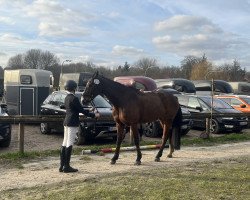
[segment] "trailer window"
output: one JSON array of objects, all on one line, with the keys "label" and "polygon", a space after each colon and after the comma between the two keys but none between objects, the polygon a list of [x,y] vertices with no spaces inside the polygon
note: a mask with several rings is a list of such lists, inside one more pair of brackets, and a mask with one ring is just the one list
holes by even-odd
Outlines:
[{"label": "trailer window", "polygon": [[29,84],[32,84],[32,77],[28,75],[22,75],[21,74],[20,79],[21,84],[27,84],[25,85]]}]

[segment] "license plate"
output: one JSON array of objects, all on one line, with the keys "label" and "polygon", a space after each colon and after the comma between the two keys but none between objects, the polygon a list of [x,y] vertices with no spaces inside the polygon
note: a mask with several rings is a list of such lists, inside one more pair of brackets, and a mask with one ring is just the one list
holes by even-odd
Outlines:
[{"label": "license plate", "polygon": [[245,122],[240,122],[240,125],[247,125],[249,123]]},{"label": "license plate", "polygon": [[109,127],[109,131],[116,131],[116,127]]}]

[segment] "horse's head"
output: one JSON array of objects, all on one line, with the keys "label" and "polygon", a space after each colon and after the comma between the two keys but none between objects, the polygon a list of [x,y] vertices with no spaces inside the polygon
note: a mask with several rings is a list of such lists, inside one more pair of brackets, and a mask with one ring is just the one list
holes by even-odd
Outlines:
[{"label": "horse's head", "polygon": [[91,79],[90,78],[86,85],[86,86],[82,95],[82,103],[84,104],[89,102],[95,98],[95,97],[101,93],[101,88],[100,83],[101,83],[98,75],[98,71],[94,73]]}]

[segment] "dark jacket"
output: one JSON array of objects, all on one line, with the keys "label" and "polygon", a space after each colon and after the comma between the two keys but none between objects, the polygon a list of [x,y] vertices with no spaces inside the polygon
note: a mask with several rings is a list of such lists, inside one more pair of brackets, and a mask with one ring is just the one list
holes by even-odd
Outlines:
[{"label": "dark jacket", "polygon": [[76,127],[79,126],[80,122],[79,119],[79,113],[83,113],[85,115],[93,118],[95,115],[94,113],[90,113],[89,111],[84,109],[79,100],[75,95],[70,93],[66,96],[64,104],[66,110],[66,114],[63,125],[66,126]]}]

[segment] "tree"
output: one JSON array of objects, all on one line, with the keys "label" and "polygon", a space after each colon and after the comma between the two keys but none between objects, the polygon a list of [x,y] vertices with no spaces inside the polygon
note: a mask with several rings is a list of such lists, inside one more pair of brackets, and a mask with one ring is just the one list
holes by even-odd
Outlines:
[{"label": "tree", "polygon": [[32,69],[40,69],[41,67],[41,63],[40,65],[41,61],[41,50],[37,49],[32,49],[27,51],[24,59],[24,64],[25,64],[27,68]]},{"label": "tree", "polygon": [[126,61],[123,67],[123,69],[126,73],[127,71],[128,73],[130,66],[127,61]]},{"label": "tree", "polygon": [[32,50],[28,50],[25,54],[19,54],[10,58],[8,62],[8,67],[12,69],[21,69],[25,68],[34,69],[43,69],[50,70],[51,66],[55,65],[59,63],[59,59],[53,54],[48,51],[43,51],[39,49],[30,49]]},{"label": "tree", "polygon": [[193,63],[192,70],[190,76],[190,80],[200,80],[204,79],[208,72],[212,70],[213,68],[212,63],[208,61],[206,57],[204,56],[203,55],[202,59],[198,60],[194,65]]},{"label": "tree", "polygon": [[43,69],[49,70],[51,67],[51,66],[55,65],[59,63],[59,57],[58,59],[55,55],[48,51],[44,51],[46,52],[41,52],[40,64],[40,68]]},{"label": "tree", "polygon": [[221,75],[221,79],[228,81],[245,81],[246,74],[246,70],[241,68],[240,63],[236,60],[234,60],[233,63],[230,64],[226,63],[219,67],[218,68],[219,70],[224,72],[222,76]]},{"label": "tree", "polygon": [[154,67],[152,66],[156,67],[157,65],[157,60],[153,58],[144,58],[140,59],[140,60],[136,62],[134,66],[140,68],[144,70],[144,71],[150,67]]},{"label": "tree", "polygon": [[197,63],[199,62],[199,58],[194,56],[186,56],[181,62],[181,68],[184,78],[189,79],[190,79],[193,66]]},{"label": "tree", "polygon": [[24,56],[21,54],[16,54],[18,55],[11,57],[8,61],[8,65],[7,63],[8,68],[15,69],[20,69],[25,68],[24,60]]}]

